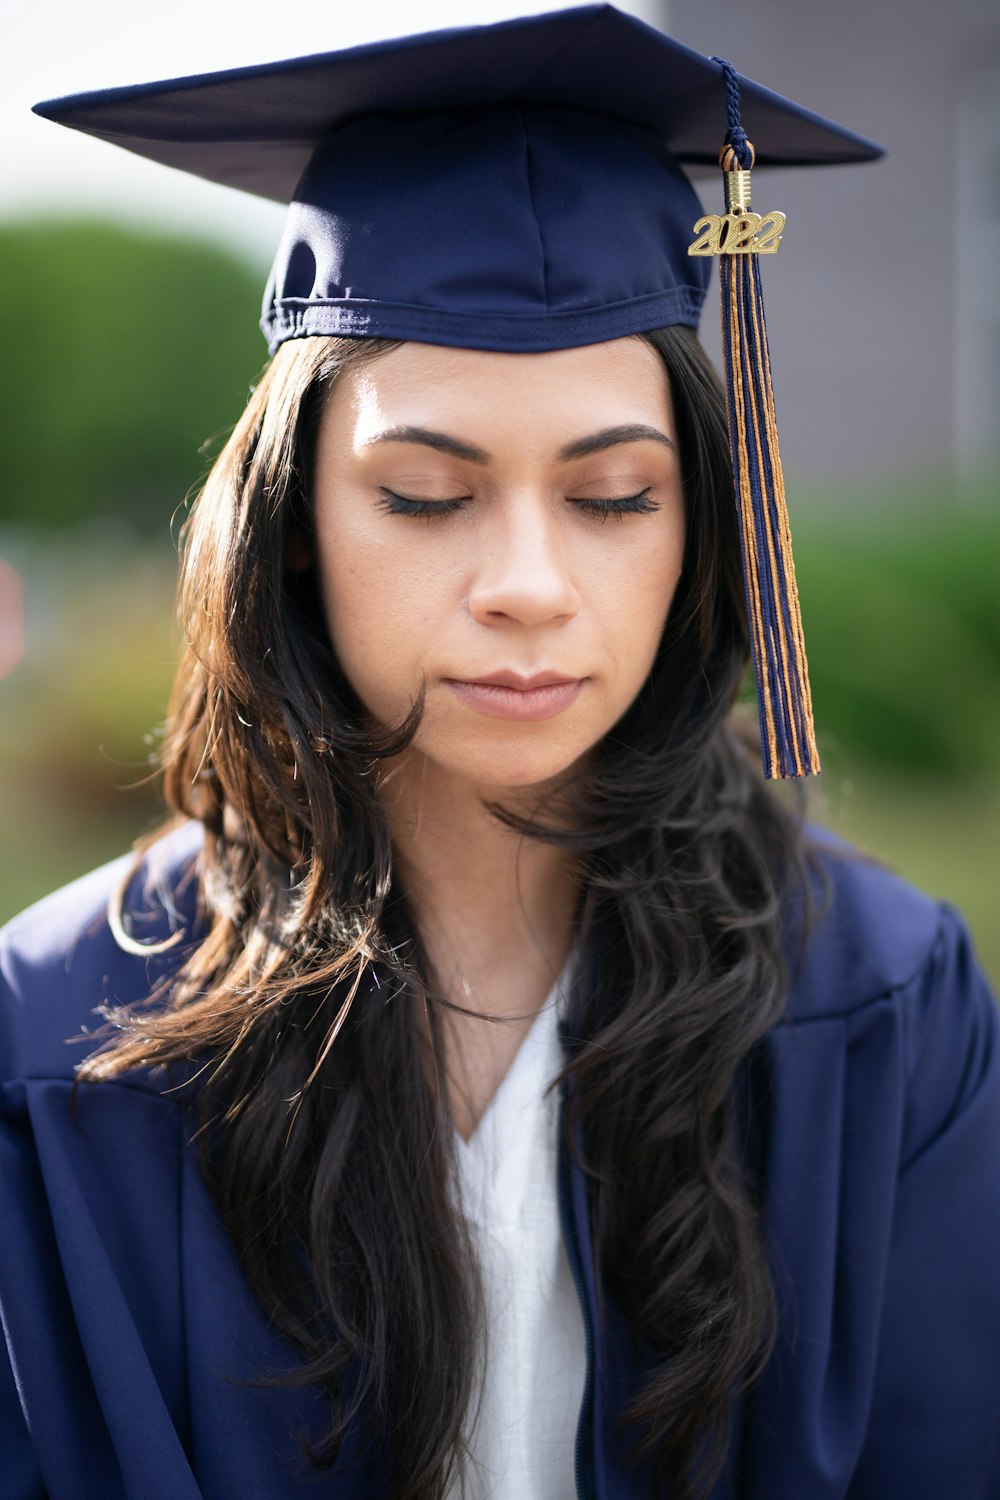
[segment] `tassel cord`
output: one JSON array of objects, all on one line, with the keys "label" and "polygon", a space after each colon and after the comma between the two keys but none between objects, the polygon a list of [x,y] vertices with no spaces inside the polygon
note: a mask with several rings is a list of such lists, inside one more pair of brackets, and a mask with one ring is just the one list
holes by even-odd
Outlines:
[{"label": "tassel cord", "polygon": [[740,509],[746,603],[757,679],[758,712],[765,772],[768,776],[799,776],[819,770],[797,588],[791,558],[791,541],[777,438],[759,272],[755,256],[721,256],[720,263],[725,367],[735,485]]}]

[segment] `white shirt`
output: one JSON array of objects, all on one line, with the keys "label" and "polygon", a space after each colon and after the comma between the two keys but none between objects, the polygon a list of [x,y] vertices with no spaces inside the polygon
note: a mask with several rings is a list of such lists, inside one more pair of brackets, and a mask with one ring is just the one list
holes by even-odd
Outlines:
[{"label": "white shirt", "polygon": [[[558,1089],[543,1099],[543,1090],[564,1064],[557,1028],[572,971],[570,961],[550,993],[468,1143],[455,1131],[460,1196],[482,1267],[486,1300],[487,1350],[481,1411],[470,1438],[472,1456],[463,1487],[453,1483],[447,1500],[575,1500],[575,1438],[586,1373],[585,1331],[579,1301],[561,1235],[557,1190]],[[474,1396],[467,1424],[476,1411]]]}]

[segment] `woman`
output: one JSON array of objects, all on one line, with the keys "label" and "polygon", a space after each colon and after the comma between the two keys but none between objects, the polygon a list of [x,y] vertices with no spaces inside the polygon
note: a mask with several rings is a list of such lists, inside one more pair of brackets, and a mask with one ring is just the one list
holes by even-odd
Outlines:
[{"label": "woman", "polygon": [[[272,186],[309,137],[300,110],[324,100],[264,313],[274,356],[187,524],[182,597],[187,646],[168,720],[165,793],[178,827],[29,912],[5,932],[1,1296],[8,1351],[0,1402],[10,1495],[91,1496],[730,1496],[756,1500],[997,1495],[1000,1057],[997,1016],[957,918],[803,825],[766,787],[734,705],[762,609],[739,562],[762,499],[735,510],[726,414],[751,401],[733,368],[724,394],[692,334],[706,277],[682,247],[699,209],[661,136],[593,99],[616,65],[630,101],[670,70],[718,106],[729,83],[729,149],[744,152],[731,75],[603,7],[265,70],[88,99],[62,115],[159,157],[239,179],[252,158]],[[864,143],[746,84],[767,133],[800,129],[799,152],[864,154]],[[94,1037],[99,1003],[114,1029]],[[261,112],[283,135],[265,145]]]}]

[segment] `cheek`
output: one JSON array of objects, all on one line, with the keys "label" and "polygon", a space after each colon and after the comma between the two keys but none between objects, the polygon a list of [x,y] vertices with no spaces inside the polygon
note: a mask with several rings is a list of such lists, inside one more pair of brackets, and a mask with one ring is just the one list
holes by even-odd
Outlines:
[{"label": "cheek", "polygon": [[678,584],[683,564],[684,534],[682,515],[678,506],[676,514],[635,546],[622,553],[612,568],[605,570],[602,611],[606,636],[617,662],[623,692],[635,695],[651,668]]},{"label": "cheek", "polygon": [[411,550],[388,544],[373,526],[364,524],[334,523],[324,517],[317,551],[320,589],[332,645],[345,676],[364,706],[384,723],[404,718],[419,688],[422,647],[433,626],[437,580],[421,567]]}]

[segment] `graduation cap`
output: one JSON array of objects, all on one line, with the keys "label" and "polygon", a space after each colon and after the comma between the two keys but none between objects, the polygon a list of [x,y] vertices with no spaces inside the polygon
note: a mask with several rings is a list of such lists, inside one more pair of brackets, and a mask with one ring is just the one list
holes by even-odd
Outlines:
[{"label": "graduation cap", "polygon": [[[272,354],[287,339],[318,335],[392,338],[508,352],[534,352],[585,345],[676,324],[697,327],[714,255],[719,257],[730,431],[766,774],[799,776],[819,769],[775,424],[758,262],[779,245],[784,219],[750,208],[751,166],[818,165],[875,160],[882,149],[604,3],[490,25],[451,29],[257,66],[72,96],[36,105],[36,113],[165,164],[291,205],[265,297],[262,324]],[[726,212],[705,215],[685,170],[719,162],[724,169]]]}]

